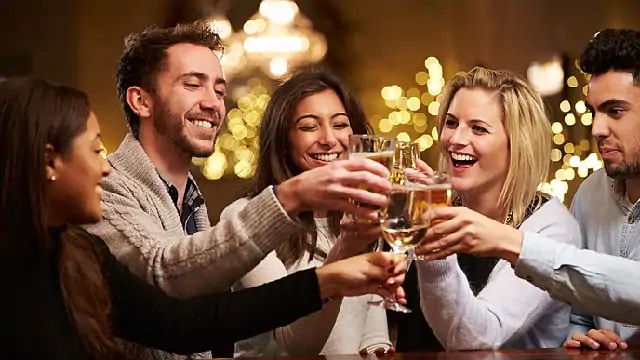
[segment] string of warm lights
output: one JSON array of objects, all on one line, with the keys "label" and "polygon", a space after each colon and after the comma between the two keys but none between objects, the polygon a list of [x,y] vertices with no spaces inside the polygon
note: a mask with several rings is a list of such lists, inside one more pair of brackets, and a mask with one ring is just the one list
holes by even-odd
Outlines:
[{"label": "string of warm lights", "polygon": [[418,142],[421,152],[431,148],[438,137],[435,121],[439,108],[439,96],[444,88],[445,82],[443,75],[443,68],[439,61],[436,57],[428,57],[424,63],[425,69],[415,73],[415,84],[420,87],[411,87],[406,90],[397,85],[386,86],[381,89],[381,96],[386,106],[391,110],[386,117],[374,116],[371,120],[373,126],[383,133],[394,133],[398,140],[407,141],[414,139]]},{"label": "string of warm lights", "polygon": [[[439,108],[440,96],[445,85],[442,65],[436,57],[428,57],[424,63],[424,69],[417,72],[414,77],[415,85],[405,89],[398,85],[384,86],[380,92],[382,100],[389,111],[386,116],[374,115],[370,120],[377,132],[394,136],[399,140],[418,142],[421,153],[431,149],[438,140],[436,118]],[[548,181],[540,184],[539,189],[555,196],[564,202],[570,186],[577,186],[581,180],[594,171],[600,169],[603,165],[589,137],[589,128],[592,123],[592,115],[587,109],[584,99],[587,87],[581,84],[576,76],[571,76],[566,79],[567,89],[581,89],[575,101],[564,99],[560,102],[559,107],[561,116],[556,116],[551,125],[554,147],[550,154],[552,165]],[[257,129],[265,107],[270,98],[268,88],[258,78],[252,78],[243,86],[237,88],[232,94],[232,100],[238,104],[236,108],[231,109],[228,114],[227,131],[221,134],[216,145],[216,152],[207,159],[194,159],[194,163],[201,167],[203,175],[210,180],[218,179],[229,173],[241,178],[251,178],[255,172],[258,150]]]},{"label": "string of warm lights", "polygon": [[[588,89],[586,84],[581,85],[578,77],[572,75],[566,78],[566,88],[576,94],[573,102],[568,98],[569,94],[559,103],[560,115],[552,122],[551,127],[553,134],[554,149],[551,151],[550,158],[552,162],[551,180],[540,185],[541,190],[554,195],[564,202],[570,186],[577,187],[581,181],[591,173],[601,168],[603,164],[590,138],[590,129],[593,120],[592,114],[588,111],[584,100]],[[573,64],[577,70],[577,61]],[[587,78],[580,76],[586,82]]]},{"label": "string of warm lights", "polygon": [[200,166],[203,175],[210,180],[221,179],[226,173],[231,173],[240,178],[250,178],[255,174],[258,152],[258,140],[257,136],[259,124],[266,105],[270,99],[269,90],[259,78],[251,78],[244,86],[236,87],[231,94],[231,98],[238,106],[228,111],[226,129],[219,137],[216,143],[214,154],[207,158],[198,158],[193,160],[194,164]]},{"label": "string of warm lights", "polygon": [[[370,120],[379,132],[395,136],[398,140],[409,141],[413,140],[419,143],[421,152],[431,149],[438,138],[435,118],[439,109],[439,97],[445,84],[442,65],[436,57],[428,57],[424,64],[427,71],[421,70],[415,74],[415,82],[420,87],[411,87],[406,90],[397,85],[386,86],[381,89],[381,96],[386,106],[392,110],[386,117],[375,116]],[[582,179],[603,166],[589,138],[589,128],[592,123],[592,115],[587,110],[584,100],[587,89],[586,85],[580,85],[577,76],[571,76],[566,79],[566,84],[569,89],[581,87],[582,91],[573,105],[569,99],[562,100],[559,105],[563,119],[552,121],[552,127],[554,148],[549,155],[553,163],[549,181],[539,184],[539,190],[552,194],[564,202],[570,186],[577,186]],[[578,140],[573,141],[576,131],[570,131],[577,126],[581,126],[583,131],[577,131]]]}]

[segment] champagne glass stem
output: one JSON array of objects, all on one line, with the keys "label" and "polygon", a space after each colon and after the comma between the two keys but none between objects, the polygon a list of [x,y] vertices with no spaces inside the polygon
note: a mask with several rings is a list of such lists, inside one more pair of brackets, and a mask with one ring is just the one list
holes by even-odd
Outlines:
[{"label": "champagne glass stem", "polygon": [[[383,299],[382,304],[386,309],[392,310],[397,312],[408,313],[413,312],[408,308],[398,303],[395,296],[395,291],[388,297]],[[403,254],[408,251],[405,249],[401,249],[397,247],[392,247],[392,252],[395,254]]]}]

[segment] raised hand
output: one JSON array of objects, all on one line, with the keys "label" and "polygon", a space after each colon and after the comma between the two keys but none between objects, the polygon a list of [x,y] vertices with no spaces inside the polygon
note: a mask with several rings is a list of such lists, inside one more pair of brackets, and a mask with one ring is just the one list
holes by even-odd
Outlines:
[{"label": "raised hand", "polygon": [[401,286],[404,280],[407,262],[405,255],[400,255],[384,252],[372,252],[323,265],[316,270],[322,297],[327,298],[338,298],[348,296],[356,296],[366,294],[377,294],[384,297],[394,293],[399,302],[406,304],[405,293]]},{"label": "raised hand", "polygon": [[432,260],[441,259],[458,252],[466,253],[483,256],[495,256],[503,258],[509,261],[516,261],[522,245],[522,233],[516,229],[496,221],[465,207],[438,207],[429,210],[432,221],[440,221],[430,228],[420,246],[414,249],[416,255],[422,256],[426,260]]},{"label": "raised hand", "polygon": [[385,194],[390,191],[389,172],[387,168],[372,160],[360,158],[356,159],[335,161],[328,165],[309,170],[285,181],[278,186],[277,197],[286,211],[292,213],[311,210],[339,210],[356,216],[374,220],[378,218],[377,210],[356,206],[354,201],[380,207],[385,206],[388,200]]},{"label": "raised hand", "polygon": [[434,171],[427,163],[420,159],[416,159],[416,164],[418,169],[405,168],[404,170],[406,178],[411,181],[420,183],[425,184],[429,184],[429,179],[433,177]]}]

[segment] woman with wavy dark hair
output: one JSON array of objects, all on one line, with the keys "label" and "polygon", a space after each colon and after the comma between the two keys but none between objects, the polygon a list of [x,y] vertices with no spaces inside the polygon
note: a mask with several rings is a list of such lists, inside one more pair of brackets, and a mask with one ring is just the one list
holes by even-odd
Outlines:
[{"label": "woman with wavy dark hair", "polygon": [[[360,104],[352,92],[336,77],[325,71],[311,70],[297,73],[276,89],[267,105],[259,130],[260,152],[252,194],[258,194],[269,186],[277,185],[305,171],[324,166],[348,157],[348,135],[371,133],[371,128]],[[384,353],[392,349],[388,334],[384,309],[367,305],[368,295],[333,302],[325,306],[322,311],[287,326],[236,344],[236,356],[259,356],[293,354],[352,354],[372,352]],[[317,209],[298,215],[302,227],[298,233],[284,241],[255,268],[241,280],[238,286],[246,288],[259,285],[307,268],[329,263],[367,250],[367,246],[380,236],[380,225],[359,225],[342,219],[343,213]],[[249,200],[243,197],[226,208],[221,215],[222,219],[242,210]]]},{"label": "woman with wavy dark hair", "polygon": [[[387,292],[381,285],[391,286],[401,295],[398,285],[403,277],[402,262],[389,274],[396,260],[386,254],[368,254],[296,274],[260,287],[238,292],[206,296],[185,300],[172,298],[133,275],[113,257],[102,241],[72,226],[101,220],[101,181],[111,170],[101,155],[100,127],[84,93],[70,87],[57,85],[41,80],[25,78],[0,82],[0,293],[0,358],[32,359],[44,356],[50,359],[117,359],[125,356],[120,338],[166,351],[185,354],[204,351],[275,328],[320,309],[326,298],[358,295],[369,292]],[[262,307],[269,303],[268,312]]]}]

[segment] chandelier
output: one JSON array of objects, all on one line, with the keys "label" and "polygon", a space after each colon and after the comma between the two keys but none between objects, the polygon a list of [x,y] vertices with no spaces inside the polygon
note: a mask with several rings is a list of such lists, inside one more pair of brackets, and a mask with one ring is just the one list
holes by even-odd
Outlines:
[{"label": "chandelier", "polygon": [[543,97],[551,96],[560,93],[564,86],[564,70],[562,60],[559,56],[554,56],[549,61],[543,62],[534,61],[529,64],[527,71],[527,79],[532,87]]},{"label": "chandelier", "polygon": [[290,0],[263,0],[260,4],[259,11],[246,21],[242,29],[234,32],[230,23],[224,14],[231,2],[223,0],[213,1],[213,11],[207,12],[214,15],[208,19],[213,30],[219,34],[224,43],[224,51],[219,58],[228,83],[229,99],[237,105],[228,111],[227,131],[220,135],[216,144],[216,152],[206,159],[193,159],[194,164],[201,167],[202,174],[209,180],[219,179],[227,173],[231,173],[240,178],[249,178],[254,175],[259,151],[257,138],[258,126],[266,105],[270,99],[269,89],[271,81],[264,77],[281,78],[295,68],[321,61],[326,54],[327,48],[325,37],[314,30],[311,21],[300,12],[295,2]]},{"label": "chandelier", "polygon": [[211,26],[220,34],[225,43],[225,50],[221,60],[225,75],[230,78],[240,73],[257,69],[272,78],[278,78],[287,74],[290,70],[299,66],[315,63],[323,59],[327,50],[326,40],[324,36],[313,29],[311,21],[299,11],[297,4],[291,0],[262,0],[259,7],[259,11],[246,21],[242,30],[232,33],[230,24],[226,17],[218,15],[210,19]]}]

